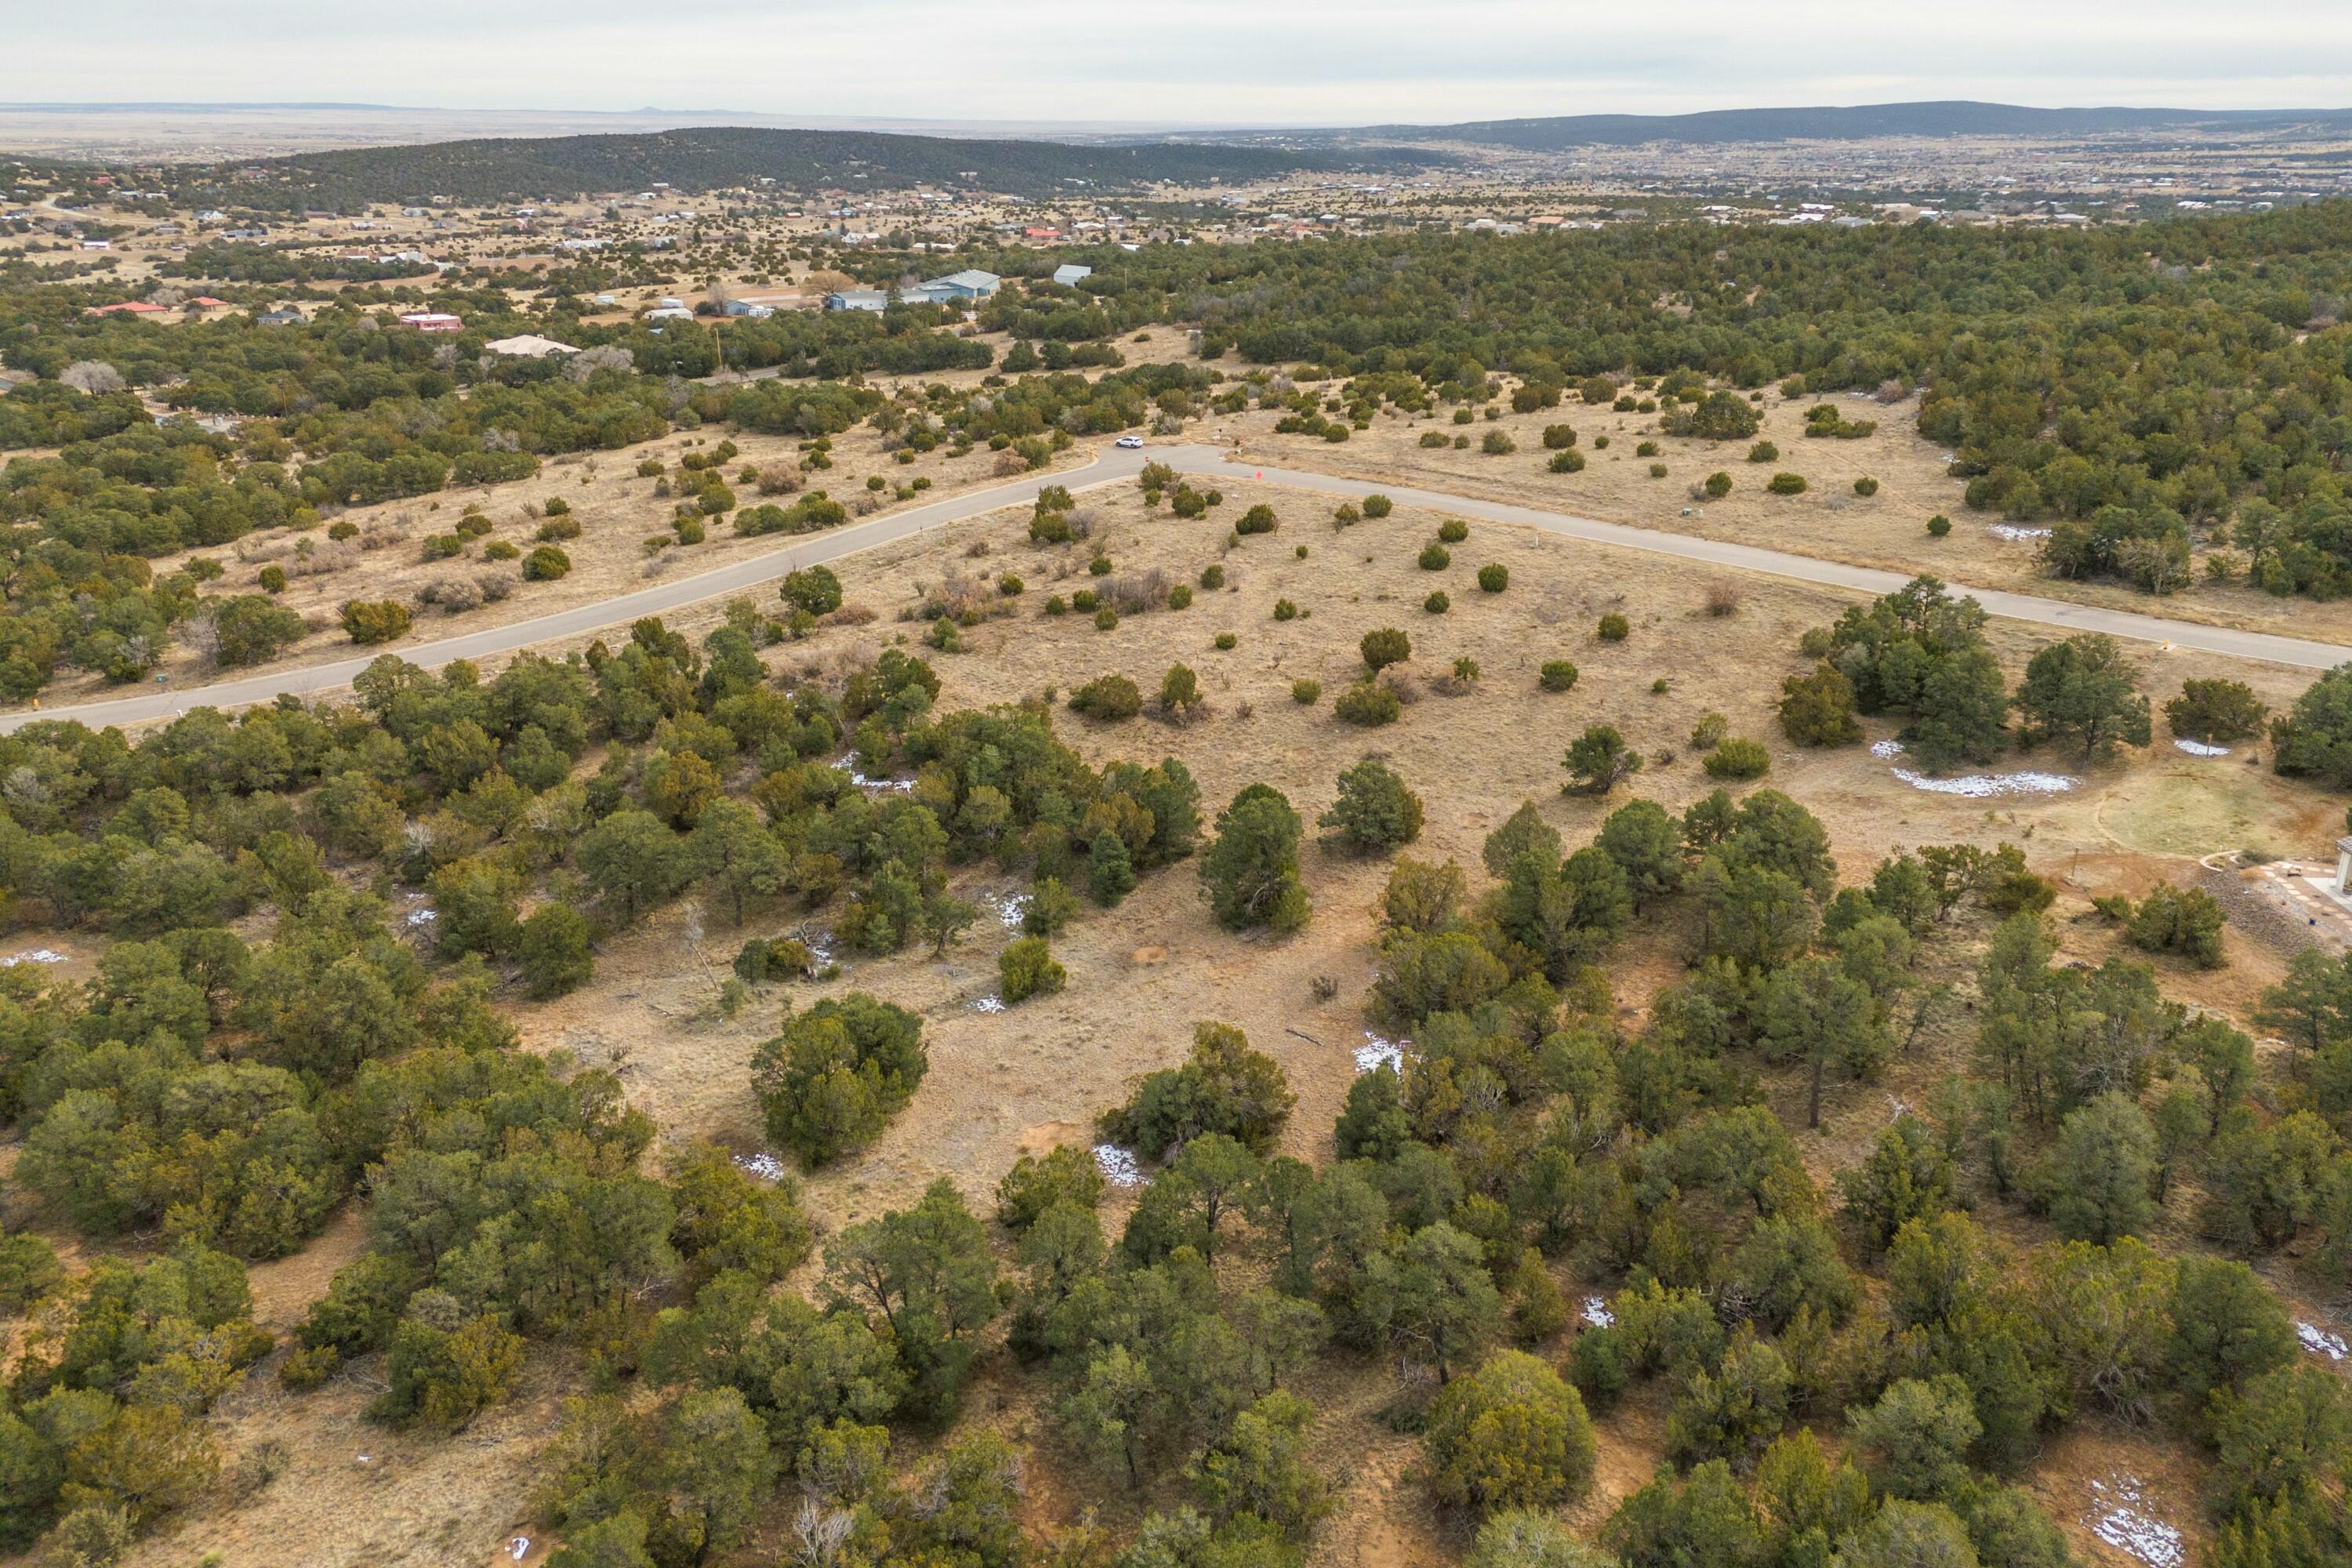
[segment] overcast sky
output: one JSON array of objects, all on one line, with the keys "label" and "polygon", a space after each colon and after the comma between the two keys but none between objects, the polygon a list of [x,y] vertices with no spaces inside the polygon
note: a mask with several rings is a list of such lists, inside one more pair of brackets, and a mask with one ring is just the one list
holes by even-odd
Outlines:
[{"label": "overcast sky", "polygon": [[1961,98],[2053,106],[2340,107],[2352,103],[2352,5],[2344,0],[2268,0],[2257,6],[2190,0],[1981,0],[1953,5],[1815,0],[1167,0],[1146,5],[1051,0],[712,0],[676,7],[642,0],[416,0],[371,6],[342,0],[0,0],[6,73],[0,97],[21,101],[342,101],[467,109],[740,110],[766,115],[1309,125]]}]

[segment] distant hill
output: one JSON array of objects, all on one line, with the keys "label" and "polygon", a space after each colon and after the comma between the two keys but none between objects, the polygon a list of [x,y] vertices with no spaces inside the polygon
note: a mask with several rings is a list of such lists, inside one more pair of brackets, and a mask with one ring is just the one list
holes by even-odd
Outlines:
[{"label": "distant hill", "polygon": [[244,206],[327,208],[444,195],[470,203],[633,191],[663,182],[682,193],[750,184],[764,177],[789,187],[898,188],[919,183],[961,184],[1025,195],[1045,195],[1074,180],[1114,189],[1160,181],[1247,180],[1309,169],[1391,169],[1445,163],[1444,155],[1373,146],[1335,147],[1309,153],[1276,148],[1167,142],[1110,146],[1006,140],[971,140],[871,132],[713,127],[642,133],[485,139],[309,153],[173,171],[182,193]]},{"label": "distant hill", "polygon": [[1659,142],[1726,144],[1803,140],[1848,141],[1888,137],[2015,136],[2066,137],[2190,130],[2259,132],[2308,124],[2339,131],[2352,129],[2352,110],[2228,111],[2150,108],[2036,108],[1960,100],[1860,106],[1730,110],[1662,116],[1615,114],[1504,120],[1440,125],[1366,127],[1350,133],[1370,139],[1470,142],[1544,153],[1582,146],[1630,146]]}]

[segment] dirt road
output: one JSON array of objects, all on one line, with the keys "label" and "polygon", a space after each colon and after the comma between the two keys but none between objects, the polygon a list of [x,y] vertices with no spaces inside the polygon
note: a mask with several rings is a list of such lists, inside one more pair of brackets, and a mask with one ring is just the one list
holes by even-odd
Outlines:
[{"label": "dirt road", "polygon": [[[1140,450],[1107,447],[1086,468],[1034,475],[796,540],[772,552],[564,611],[454,637],[385,649],[424,668],[485,658],[627,623],[764,585],[800,567],[824,563],[912,534],[1032,500],[1046,484],[1065,484],[1074,491],[1130,480],[1151,460],[1189,474],[1250,479],[1273,487],[1352,500],[1379,490],[1395,500],[1496,522],[1523,525],[1599,544],[1663,554],[1708,567],[1769,574],[1877,595],[1903,585],[1903,574],[1819,558],[1392,484],[1373,485],[1302,469],[1256,466],[1217,446],[1171,445]],[[2352,660],[2352,647],[1953,584],[1953,593],[1973,595],[1990,614],[2070,632],[2093,631],[2187,649],[2320,670]],[[346,688],[378,653],[344,660],[79,705],[0,714],[0,734],[38,719],[76,719],[92,724],[138,723],[170,717],[199,705],[233,707]]]}]

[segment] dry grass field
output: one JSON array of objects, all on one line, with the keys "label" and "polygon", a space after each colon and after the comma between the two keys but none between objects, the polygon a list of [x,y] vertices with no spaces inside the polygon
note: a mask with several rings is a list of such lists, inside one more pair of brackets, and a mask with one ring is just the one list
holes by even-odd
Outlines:
[{"label": "dry grass field", "polygon": [[[1275,416],[1263,413],[1209,419],[1203,428],[1232,432],[1249,458],[1378,481],[1405,483],[1667,531],[1738,542],[1895,571],[1930,573],[1949,581],[2178,618],[2352,644],[2352,604],[2274,597],[2243,584],[2214,584],[2200,575],[2181,592],[2158,599],[2122,584],[2056,580],[2041,572],[2037,542],[1999,535],[1999,514],[1969,511],[1963,503],[1964,482],[1947,474],[1951,454],[1918,436],[1916,398],[1889,405],[1845,394],[1787,399],[1775,388],[1765,392],[1759,437],[1780,448],[1776,461],[1748,462],[1748,441],[1713,442],[1659,434],[1656,416],[1566,401],[1559,408],[1456,426],[1446,416],[1412,418],[1387,409],[1344,444],[1274,432]],[[1542,430],[1555,422],[1573,426],[1589,466],[1573,476],[1548,473]],[[1804,411],[1826,400],[1850,421],[1875,421],[1876,432],[1857,439],[1806,437]],[[1721,500],[1696,498],[1692,489],[1717,471],[1728,473],[1735,488]],[[1809,489],[1794,497],[1768,494],[1765,484],[1780,471],[1802,475]],[[1422,447],[1421,437],[1431,431],[1469,437],[1467,449]],[[1504,431],[1518,449],[1492,457],[1480,448],[1487,431]],[[1948,536],[1932,539],[1925,525],[1937,513],[1952,521]],[[1868,476],[1880,483],[1871,498],[1855,495],[1853,482]],[[1650,439],[1661,448],[1654,459],[1637,452]],[[1664,478],[1651,478],[1653,461],[1666,467]]]},{"label": "dry grass field", "polygon": [[[1017,572],[1028,589],[937,665],[945,707],[1013,701],[1117,671],[1150,691],[1173,662],[1197,669],[1211,710],[1192,724],[1056,722],[1088,759],[1182,757],[1213,810],[1252,781],[1274,783],[1310,818],[1332,800],[1336,773],[1366,754],[1385,757],[1428,804],[1419,857],[1461,860],[1478,887],[1481,839],[1527,798],[1575,845],[1633,792],[1678,810],[1713,787],[1686,742],[1699,715],[1717,710],[1773,752],[1768,779],[1821,816],[1848,879],[1899,844],[2015,841],[2064,889],[2056,914],[2067,952],[2096,961],[2117,939],[2086,912],[2088,896],[2196,877],[2195,856],[2250,842],[2307,852],[2333,836],[2340,805],[2273,777],[2250,756],[2191,759],[2158,741],[2061,795],[1978,800],[1919,792],[1864,747],[1803,752],[1784,743],[1771,714],[1799,634],[1850,602],[1837,593],[1759,578],[1738,582],[1734,614],[1708,614],[1708,583],[1663,562],[1495,525],[1475,525],[1444,574],[1415,565],[1440,517],[1410,510],[1341,531],[1319,504],[1237,483],[1207,521],[1148,513],[1131,487],[1089,497],[1093,540],[1056,550],[1029,544],[1024,509],[956,526],[843,562],[848,600],[876,616],[771,651],[776,670],[824,679],[923,626],[901,617],[923,588],[953,574]],[[853,961],[831,986],[768,989],[732,1020],[718,1016],[718,982],[743,935],[801,923],[772,913],[738,932],[717,910],[677,904],[609,946],[589,987],[553,1003],[512,1005],[525,1044],[611,1067],[669,1140],[711,1136],[748,1152],[761,1142],[747,1062],[784,1006],[854,986],[920,1011],[932,1067],[916,1097],[871,1149],[809,1183],[809,1205],[828,1230],[903,1204],[942,1174],[981,1203],[1021,1152],[1092,1140],[1092,1121],[1142,1074],[1181,1060],[1196,1018],[1232,1021],[1282,1064],[1298,1098],[1285,1149],[1323,1162],[1362,1039],[1377,903],[1388,862],[1307,849],[1314,921],[1295,939],[1238,938],[1211,922],[1189,864],[1150,878],[1116,912],[1090,910],[1057,943],[1068,990],[1005,1012],[981,1012],[1006,931],[991,917],[947,957]],[[225,1438],[245,1466],[274,1453],[276,1479],[197,1510],[131,1555],[139,1568],[181,1568],[201,1560],[253,1568],[380,1568],[503,1562],[511,1534],[531,1524],[532,1457],[583,1375],[562,1352],[538,1351],[520,1396],[455,1440],[404,1436],[364,1424],[365,1369],[314,1395],[285,1394],[266,1364],[223,1408]],[[1312,1556],[1333,1568],[1423,1568],[1458,1557],[1466,1539],[1414,1480],[1420,1447],[1378,1418],[1395,1390],[1391,1368],[1326,1361],[1302,1388],[1321,1412],[1315,1449],[1341,1499]],[[2169,1436],[2089,1424],[2054,1443],[2031,1482],[2091,1562],[2124,1562],[2087,1532],[2090,1481],[2131,1473],[2196,1540],[2200,1463]],[[1034,1386],[998,1360],[971,1400],[971,1415],[1031,1443],[1029,1522],[1056,1530],[1090,1509],[1116,1531],[1166,1497],[1108,1496],[1055,1438]],[[1798,1136],[1818,1176],[1858,1160],[1901,1105],[1969,1060],[1971,1030],[1955,1011],[1875,1083],[1833,1085],[1820,1131]],[[1187,582],[1222,563],[1227,586],[1099,632],[1086,616],[1044,616],[1043,599],[1084,585],[1097,548],[1122,573],[1159,569]],[[1366,629],[1407,629],[1418,696],[1393,727],[1354,730],[1331,712]],[[1642,1389],[1602,1421],[1600,1485],[1574,1519],[1592,1527],[1662,1459],[1665,1394]],[[1562,747],[1592,721],[1616,723],[1652,762],[1610,801],[1560,795]],[[287,1328],[359,1241],[348,1217],[299,1257],[253,1270],[266,1324]],[[2241,1015],[2283,956],[2232,931],[2225,970],[2162,969],[2170,994]],[[1608,966],[1627,1024],[1679,969],[1686,938],[1669,923],[1624,943]],[[2229,674],[2281,705],[2304,684],[2294,672],[2136,650],[2147,689],[2159,705],[2188,675]],[[637,482],[613,458],[583,490],[590,529],[635,533]],[[1281,516],[1279,531],[1234,542],[1228,521],[1259,498]],[[1996,621],[1991,637],[2012,678],[2038,639]],[[1540,693],[1537,666],[1564,657],[1582,670],[1571,693]],[[1768,1079],[1772,1104],[1802,1126],[1801,1084]],[[1597,641],[1596,617],[1615,609],[1633,622],[1624,643]],[[1433,687],[1465,656],[1481,675],[1464,695]],[[1510,568],[1507,592],[1481,594],[1474,574],[1487,562]],[[772,1562],[782,1515],[742,1562]],[[981,872],[967,892],[1009,893],[1010,879]],[[698,635],[719,618],[715,604],[677,622]],[[1934,963],[1962,978],[1969,962],[1958,945]],[[1322,682],[1320,702],[1291,700],[1298,679]],[[1871,513],[1813,508],[1811,527]],[[1453,601],[1442,616],[1421,605],[1441,585]],[[1381,449],[1369,440],[1336,451],[1354,462]],[[1276,623],[1277,598],[1302,613]]]}]

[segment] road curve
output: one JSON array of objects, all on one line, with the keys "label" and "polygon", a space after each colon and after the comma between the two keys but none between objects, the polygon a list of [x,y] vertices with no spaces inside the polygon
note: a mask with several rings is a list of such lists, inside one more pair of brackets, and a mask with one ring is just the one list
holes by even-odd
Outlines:
[{"label": "road curve", "polygon": [[[797,537],[779,550],[573,608],[440,640],[386,649],[334,662],[235,679],[184,689],[150,689],[138,696],[0,715],[0,734],[38,720],[76,720],[93,724],[139,723],[173,716],[195,706],[233,707],[343,689],[383,651],[426,668],[488,657],[618,626],[765,584],[795,571],[1033,499],[1048,484],[1087,490],[1133,479],[1150,460],[1184,473],[1254,480],[1272,487],[1357,499],[1377,491],[1403,503],[1727,569],[1767,574],[1874,595],[1894,591],[1908,579],[1901,574],[1810,556],[1393,484],[1377,484],[1301,469],[1257,466],[1218,446],[1176,445],[1139,450],[1106,447],[1086,468],[1043,472],[830,531]],[[2352,660],[2351,647],[2170,619],[1951,583],[1955,595],[1973,595],[1990,615],[2072,632],[2091,631],[2188,649],[2319,670]]]}]

